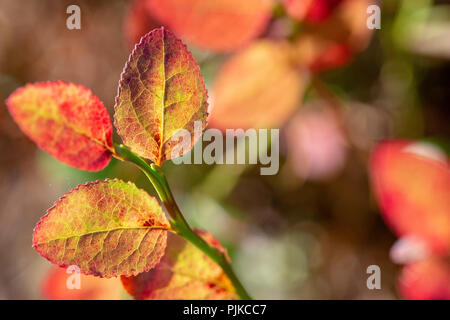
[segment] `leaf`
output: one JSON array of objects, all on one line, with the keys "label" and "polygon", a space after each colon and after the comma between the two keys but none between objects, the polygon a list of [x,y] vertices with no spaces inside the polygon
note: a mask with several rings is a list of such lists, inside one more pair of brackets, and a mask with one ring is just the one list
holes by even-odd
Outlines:
[{"label": "leaf", "polygon": [[347,145],[347,141],[335,112],[329,107],[325,101],[319,100],[313,100],[304,105],[301,110],[291,117],[288,124],[285,128],[286,143],[288,150],[288,157],[293,173],[303,180],[325,180],[334,176],[341,171],[346,163],[348,155]]},{"label": "leaf", "polygon": [[241,128],[245,129],[252,128],[265,128],[278,126],[287,120],[299,104],[307,82],[307,75],[294,68],[290,63],[290,48],[288,44],[271,41],[257,41],[244,50],[231,57],[220,70],[213,87],[213,104],[209,121],[211,126],[224,130],[228,128],[232,129]]},{"label": "leaf", "polygon": [[413,300],[450,300],[450,266],[447,261],[432,258],[410,264],[404,267],[400,276],[398,288],[400,294],[404,299]]},{"label": "leaf", "polygon": [[24,133],[30,137],[37,145],[60,161],[73,167],[89,171],[98,171],[106,167],[110,160],[112,147],[112,127],[108,113],[102,102],[88,89],[79,85],[58,81],[54,82],[45,82],[30,84],[20,88],[10,95],[6,102],[12,116]]},{"label": "leaf", "polygon": [[317,2],[314,0],[283,0],[283,4],[289,16],[297,20],[301,21],[306,15],[309,11],[312,4],[312,3]]},{"label": "leaf", "polygon": [[[353,58],[355,54],[366,49],[370,41],[373,31],[367,28],[367,20],[368,16],[366,12],[367,8],[372,4],[376,4],[375,0],[346,0],[344,1],[333,1],[332,7],[325,6],[323,18],[318,18],[322,9],[315,9],[310,12],[316,12],[313,20],[320,23],[306,28],[296,40],[294,44],[298,65],[307,67],[313,72],[320,72],[329,69],[335,68],[349,63]],[[321,1],[324,5],[326,1]]]},{"label": "leaf", "polygon": [[134,0],[129,9],[126,17],[124,25],[126,38],[128,42],[133,45],[140,41],[141,37],[153,29],[161,26],[161,22],[160,24],[151,13],[150,11],[146,9],[147,4],[147,0]]},{"label": "leaf", "polygon": [[[156,267],[147,273],[143,273],[135,277],[121,277],[124,286],[128,293],[137,299],[157,300],[176,299],[211,299],[215,300],[236,298],[236,294],[230,281],[219,266],[193,245],[177,235],[173,234],[169,234],[168,239],[168,247],[165,255]],[[225,250],[218,241],[214,239],[210,233],[203,231],[196,231],[202,238],[210,244],[226,254]]]},{"label": "leaf", "polygon": [[[177,145],[177,141],[171,138],[175,136],[180,128],[187,130],[191,133],[191,148],[200,135],[194,134],[194,121],[200,121],[202,129],[206,126],[207,108],[207,92],[198,66],[185,46],[170,32],[163,28],[154,30],[143,37],[132,53],[122,73],[115,108],[115,125],[123,141],[131,150],[139,155],[152,160],[155,164],[160,165],[163,161],[171,159],[172,149]],[[187,148],[182,149],[187,152]]]},{"label": "leaf", "polygon": [[207,1],[201,0],[148,0],[147,2],[149,11],[153,14],[170,29],[174,31],[176,35],[189,42],[204,49],[219,52],[235,50],[247,44],[261,34],[268,23],[271,16],[273,4],[273,0],[211,0]]},{"label": "leaf", "polygon": [[313,0],[309,7],[308,12],[304,20],[309,23],[320,23],[324,21],[330,17],[335,9],[342,3],[348,1],[356,1],[354,0]]},{"label": "leaf", "polygon": [[422,146],[403,140],[394,140],[381,143],[372,153],[370,166],[372,185],[384,218],[399,237],[412,236],[426,243],[432,253],[447,255],[450,249],[450,172],[447,160],[437,160],[417,151]]},{"label": "leaf", "polygon": [[117,300],[126,296],[126,292],[123,289],[120,279],[116,278],[108,279],[104,279],[87,275],[79,274],[80,280],[79,279],[80,288],[69,288],[66,283],[72,279],[69,277],[77,276],[73,270],[72,273],[68,273],[66,269],[57,267],[52,267],[44,279],[41,290],[44,299],[53,300]]},{"label": "leaf", "polygon": [[[289,16],[295,19],[300,21],[304,20],[306,22],[310,24],[318,24],[322,23],[328,19],[333,13],[338,6],[342,3],[348,0],[283,0],[283,4]],[[349,0],[352,1],[356,0]]]},{"label": "leaf", "polygon": [[53,263],[63,267],[74,265],[78,266],[82,273],[105,277],[112,277],[122,275],[135,275],[142,272],[147,271],[157,264],[164,253],[166,242],[166,230],[170,229],[163,212],[156,199],[139,189],[133,184],[114,179],[110,180],[91,182],[77,187],[56,202],[41,219],[34,230],[33,247],[44,257]]},{"label": "leaf", "polygon": [[353,59],[353,53],[347,44],[341,43],[312,34],[303,34],[298,40],[295,45],[297,53],[297,60],[300,65],[308,67],[312,72],[316,73],[339,67],[348,63]]}]

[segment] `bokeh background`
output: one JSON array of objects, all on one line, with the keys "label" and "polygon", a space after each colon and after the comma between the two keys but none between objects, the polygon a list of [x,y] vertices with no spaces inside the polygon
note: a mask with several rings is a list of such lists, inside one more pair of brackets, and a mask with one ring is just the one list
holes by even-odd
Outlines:
[{"label": "bokeh background", "polygon": [[[398,299],[397,284],[400,268],[390,260],[389,251],[396,238],[382,219],[369,182],[368,161],[370,151],[380,139],[397,137],[432,140],[445,148],[449,138],[450,64],[450,5],[448,1],[414,0],[401,1],[387,0],[378,2],[382,9],[382,27],[366,36],[367,48],[352,52],[341,62],[335,51],[324,51],[324,57],[337,62],[303,76],[304,93],[295,105],[290,116],[276,127],[280,128],[280,170],[276,176],[260,176],[259,165],[174,165],[168,161],[163,166],[181,208],[192,225],[209,230],[227,247],[238,275],[255,298],[272,299]],[[51,265],[31,248],[33,227],[54,201],[80,183],[108,177],[135,181],[137,185],[154,194],[151,186],[137,168],[114,160],[103,172],[87,173],[66,166],[39,149],[19,129],[10,116],[4,101],[18,87],[31,82],[59,79],[87,86],[102,100],[112,115],[119,77],[135,41],[156,21],[148,22],[142,8],[136,8],[136,1],[113,0],[78,1],[52,0],[0,0],[0,299],[44,299],[42,292],[43,282]],[[281,4],[276,2],[269,21],[257,37],[273,40],[295,41],[308,27],[289,16]],[[206,50],[186,41],[200,67],[214,106],[214,83],[226,63],[242,48],[221,52]],[[81,30],[68,30],[66,9],[71,3],[81,7]],[[374,264],[381,267],[381,290],[368,290],[366,267]],[[257,113],[260,106],[248,106]]]}]

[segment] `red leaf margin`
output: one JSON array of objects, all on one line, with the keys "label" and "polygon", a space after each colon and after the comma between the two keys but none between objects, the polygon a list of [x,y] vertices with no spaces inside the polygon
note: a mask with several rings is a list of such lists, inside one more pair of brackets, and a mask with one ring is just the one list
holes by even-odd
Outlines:
[{"label": "red leaf margin", "polygon": [[[184,50],[191,60],[195,62],[197,71],[196,74],[201,82],[201,86],[202,90],[205,94],[205,119],[202,125],[202,133],[207,128],[210,115],[209,111],[210,107],[208,100],[209,99],[208,92],[203,77],[201,73],[200,67],[192,55],[187,46],[187,45],[172,32],[168,29],[163,26],[152,30],[141,37],[140,41],[136,43],[128,59],[125,64],[120,76],[119,83],[115,100],[113,122],[116,129],[117,133],[121,138],[125,145],[126,144],[123,138],[123,133],[120,129],[116,118],[116,114],[120,103],[119,99],[122,91],[121,82],[125,80],[124,77],[127,72],[131,67],[130,66],[133,61],[137,51],[143,44],[147,40],[152,37],[154,32],[167,32],[173,37],[178,40],[181,46]],[[192,138],[191,143],[192,148],[197,141],[198,141],[199,137],[195,137],[195,135],[191,133]],[[164,158],[164,154],[161,155],[160,163],[155,162],[159,167],[164,161],[172,159]],[[184,147],[182,151],[188,152]],[[149,157],[137,154],[144,157],[149,159]]]},{"label": "red leaf margin", "polygon": [[[46,210],[46,215],[42,216],[36,226],[34,227],[33,232],[32,246],[34,249],[36,245],[35,232],[41,229],[42,225],[48,217],[51,211],[61,202],[68,196],[73,192],[78,190],[82,187],[85,187],[109,181],[122,181],[117,178],[111,179],[107,178],[104,180],[98,180],[86,182],[87,183],[77,185],[76,187],[67,192],[58,199],[54,203],[50,208]],[[67,268],[69,265],[56,263],[55,260],[43,255],[42,253],[36,250],[40,256],[44,258],[53,264],[61,268]],[[80,270],[80,274],[81,273],[88,276],[96,276],[102,278],[115,278],[112,276],[104,276],[85,272],[82,270]],[[163,248],[160,249],[163,253],[160,259],[164,256],[164,252],[166,251],[167,240],[163,242]],[[142,272],[147,272],[155,266],[151,266],[146,269]],[[129,181],[126,183],[135,186],[134,182]],[[135,276],[140,273],[133,273],[130,275]],[[145,190],[135,187],[141,191],[147,192]],[[167,226],[167,231],[171,227]]]},{"label": "red leaf margin", "polygon": [[[112,124],[108,113],[103,103],[90,89],[80,85],[59,80],[57,81],[49,81],[30,83],[18,88],[12,93],[8,97],[5,102],[12,117],[23,133],[25,133],[38,147],[47,152],[58,160],[75,168],[88,171],[99,171],[105,168],[109,163],[113,153],[112,130]],[[101,126],[105,134],[103,144],[95,153],[91,149],[89,154],[92,158],[82,162],[78,161],[74,154],[70,155],[70,148],[66,150],[53,150],[46,145],[47,140],[38,138],[22,121],[21,117],[18,112],[17,107],[13,100],[27,90],[34,88],[38,89],[45,88],[49,88],[53,89],[61,86],[67,88],[73,87],[86,95],[91,106],[93,105],[97,114],[96,120],[101,120],[96,124]],[[95,124],[93,120],[89,129],[93,129]],[[64,105],[68,101],[58,101]]]}]

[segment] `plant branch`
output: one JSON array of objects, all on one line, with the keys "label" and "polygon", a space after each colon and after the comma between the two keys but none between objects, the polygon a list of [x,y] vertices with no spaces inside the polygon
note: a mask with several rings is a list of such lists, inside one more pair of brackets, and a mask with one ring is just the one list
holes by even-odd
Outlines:
[{"label": "plant branch", "polygon": [[225,255],[214,247],[209,244],[202,238],[193,231],[185,219],[174,198],[164,174],[154,164],[149,165],[141,158],[135,154],[124,145],[115,145],[116,156],[121,160],[132,162],[142,170],[154,187],[172,220],[170,222],[174,231],[197,247],[220,266],[229,278],[241,299],[250,300],[251,298],[235,274]]}]

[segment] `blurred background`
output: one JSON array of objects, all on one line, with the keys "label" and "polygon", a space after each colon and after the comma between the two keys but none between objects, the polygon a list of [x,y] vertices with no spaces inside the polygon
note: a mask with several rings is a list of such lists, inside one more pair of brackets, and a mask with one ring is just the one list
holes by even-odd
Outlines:
[{"label": "blurred background", "polygon": [[[4,101],[17,88],[27,83],[50,80],[62,80],[84,85],[102,100],[112,116],[118,81],[128,55],[141,36],[156,26],[163,25],[172,30],[186,43],[199,64],[210,95],[211,127],[280,127],[280,169],[277,175],[261,177],[259,165],[174,165],[169,161],[162,165],[181,208],[191,225],[211,231],[228,249],[237,274],[255,298],[268,299],[398,299],[397,281],[401,267],[390,261],[389,251],[396,238],[382,219],[370,186],[368,166],[369,153],[380,140],[388,138],[428,139],[446,148],[450,134],[450,2],[442,0],[372,1],[354,0],[332,1],[322,7],[297,8],[292,1],[252,1],[239,7],[237,15],[216,13],[211,22],[207,18],[195,26],[193,13],[183,21],[183,13],[202,5],[198,1],[178,12],[172,9],[177,22],[166,17],[156,1],[99,0],[95,1],[35,0],[0,0],[0,299],[43,299],[43,283],[51,265],[31,248],[33,227],[54,201],[80,183],[107,177],[133,181],[153,195],[154,190],[137,168],[114,159],[106,169],[97,173],[83,172],[64,165],[36,147],[19,129],[10,116]],[[366,8],[371,2],[381,6],[381,29],[368,30]],[[74,3],[81,8],[81,30],[68,30],[66,8]],[[368,265],[378,265],[381,270],[381,290],[369,290],[366,285]]]}]

